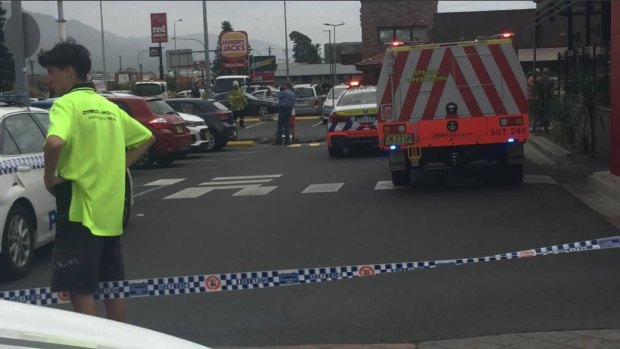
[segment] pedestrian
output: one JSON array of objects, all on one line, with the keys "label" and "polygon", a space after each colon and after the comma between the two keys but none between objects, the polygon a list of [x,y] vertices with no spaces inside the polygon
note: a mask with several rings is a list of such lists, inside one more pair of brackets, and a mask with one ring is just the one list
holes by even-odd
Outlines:
[{"label": "pedestrian", "polygon": [[200,89],[198,84],[196,84],[192,87],[191,92],[191,96],[194,98],[200,98],[201,96],[201,94]]},{"label": "pedestrian", "polygon": [[244,128],[244,120],[245,108],[247,104],[247,101],[245,96],[237,81],[233,81],[232,88],[228,98],[231,110],[232,110],[235,122],[240,119],[239,123],[240,127]]},{"label": "pedestrian", "polygon": [[282,86],[277,94],[278,104],[278,109],[279,111],[278,116],[277,133],[276,140],[273,145],[282,145],[282,136],[285,135],[285,144],[291,144],[290,137],[289,119],[292,113],[292,111],[295,105],[295,95],[292,90],[290,83],[287,82]]},{"label": "pedestrian", "polygon": [[[57,207],[55,244],[54,242],[51,288],[52,292],[68,292],[74,311],[95,316],[97,312],[93,297],[99,282],[125,280],[125,275],[120,243],[124,205],[126,168],[138,159],[155,141],[150,131],[116,105],[97,93],[93,84],[87,81],[87,75],[91,68],[90,53],[85,47],[70,39],[55,45],[50,51],[42,51],[38,57],[39,64],[47,69],[49,86],[60,96],[51,108],[49,116],[50,123],[44,148],[45,171],[44,180],[46,188],[55,198]],[[107,318],[125,322],[125,304],[123,299],[104,300]]]}]

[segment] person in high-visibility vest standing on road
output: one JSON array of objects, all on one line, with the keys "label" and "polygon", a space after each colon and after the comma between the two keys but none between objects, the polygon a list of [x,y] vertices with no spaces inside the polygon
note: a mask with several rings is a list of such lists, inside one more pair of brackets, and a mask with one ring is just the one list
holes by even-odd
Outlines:
[{"label": "person in high-visibility vest standing on road", "polygon": [[235,123],[239,117],[240,120],[239,123],[240,127],[244,128],[244,111],[247,104],[247,101],[245,96],[237,81],[233,81],[233,85],[229,97],[230,108],[233,112]]}]

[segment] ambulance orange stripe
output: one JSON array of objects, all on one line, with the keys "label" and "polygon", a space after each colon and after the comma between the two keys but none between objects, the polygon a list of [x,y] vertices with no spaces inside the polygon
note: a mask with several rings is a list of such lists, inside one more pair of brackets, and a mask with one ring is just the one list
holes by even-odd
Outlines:
[{"label": "ambulance orange stripe", "polygon": [[489,48],[500,70],[517,105],[517,107],[521,113],[526,114],[528,111],[528,106],[527,101],[510,64],[504,54],[502,50],[500,45],[489,45]]},{"label": "ambulance orange stripe", "polygon": [[[398,118],[399,121],[408,121],[411,117],[412,112],[414,103],[417,99],[420,89],[422,82],[411,82],[405,100],[401,109],[400,110],[400,114]],[[426,70],[428,67],[434,50],[428,50],[422,50],[420,53],[420,58],[413,73],[420,70]]]},{"label": "ambulance orange stripe", "polygon": [[466,46],[464,49],[474,70],[483,89],[489,100],[496,115],[500,115],[506,113],[502,103],[501,98],[493,84],[488,72],[483,63],[474,46]]}]

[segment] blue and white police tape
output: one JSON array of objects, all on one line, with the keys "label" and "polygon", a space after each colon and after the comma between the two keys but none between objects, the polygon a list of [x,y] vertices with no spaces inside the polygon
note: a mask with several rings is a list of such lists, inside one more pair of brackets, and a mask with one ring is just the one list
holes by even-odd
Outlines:
[{"label": "blue and white police tape", "polygon": [[[555,254],[561,254],[595,250],[620,248],[620,236],[610,237],[538,248],[483,257],[445,260],[373,264],[281,270],[215,274],[117,281],[100,283],[95,296],[95,300],[205,293],[296,285],[372,276],[383,274],[487,262],[525,258]],[[42,305],[65,303],[69,301],[69,294],[51,292],[50,287],[0,292],[0,299]]]}]

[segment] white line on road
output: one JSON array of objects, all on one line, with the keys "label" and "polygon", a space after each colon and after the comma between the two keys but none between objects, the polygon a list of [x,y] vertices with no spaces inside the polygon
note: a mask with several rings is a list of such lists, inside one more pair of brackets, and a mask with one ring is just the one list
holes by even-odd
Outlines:
[{"label": "white line on road", "polygon": [[311,126],[314,127],[315,127],[319,125],[322,125],[324,123],[321,121],[313,125]]},{"label": "white line on road", "polygon": [[215,190],[232,189],[242,189],[256,188],[260,187],[260,184],[249,184],[245,185],[232,185],[228,186],[208,187],[199,187],[187,188],[166,197],[163,199],[179,199],[196,198]]},{"label": "white line on road", "polygon": [[244,129],[250,129],[250,128],[258,126],[262,124],[265,124],[264,120],[263,122],[259,122],[259,123],[244,127],[246,128]]},{"label": "white line on road", "polygon": [[248,184],[265,183],[270,182],[274,179],[257,179],[253,180],[245,180],[231,181],[227,181],[205,182],[199,184],[201,185],[222,185],[224,184],[229,185]]},{"label": "white line on road", "polygon": [[243,176],[223,177],[217,177],[212,179],[213,181],[222,180],[235,180],[254,179],[275,178],[281,177],[283,175],[281,174],[273,174],[271,175],[263,175],[247,176]]},{"label": "white line on road", "polygon": [[145,184],[142,185],[145,186],[155,186],[172,185],[180,182],[186,179],[184,178],[178,178],[176,179],[161,179]]},{"label": "white line on road", "polygon": [[302,194],[309,193],[317,193],[332,192],[336,192],[345,184],[343,183],[327,183],[325,184],[312,184],[305,189],[302,193]]},{"label": "white line on road", "polygon": [[392,182],[393,181],[378,181],[374,189],[375,190],[383,190],[400,189],[407,188],[407,186],[394,186]]},{"label": "white line on road", "polygon": [[272,191],[278,187],[276,186],[259,186],[261,187],[257,187],[245,188],[233,194],[232,196],[253,196],[266,195],[270,193]]}]

